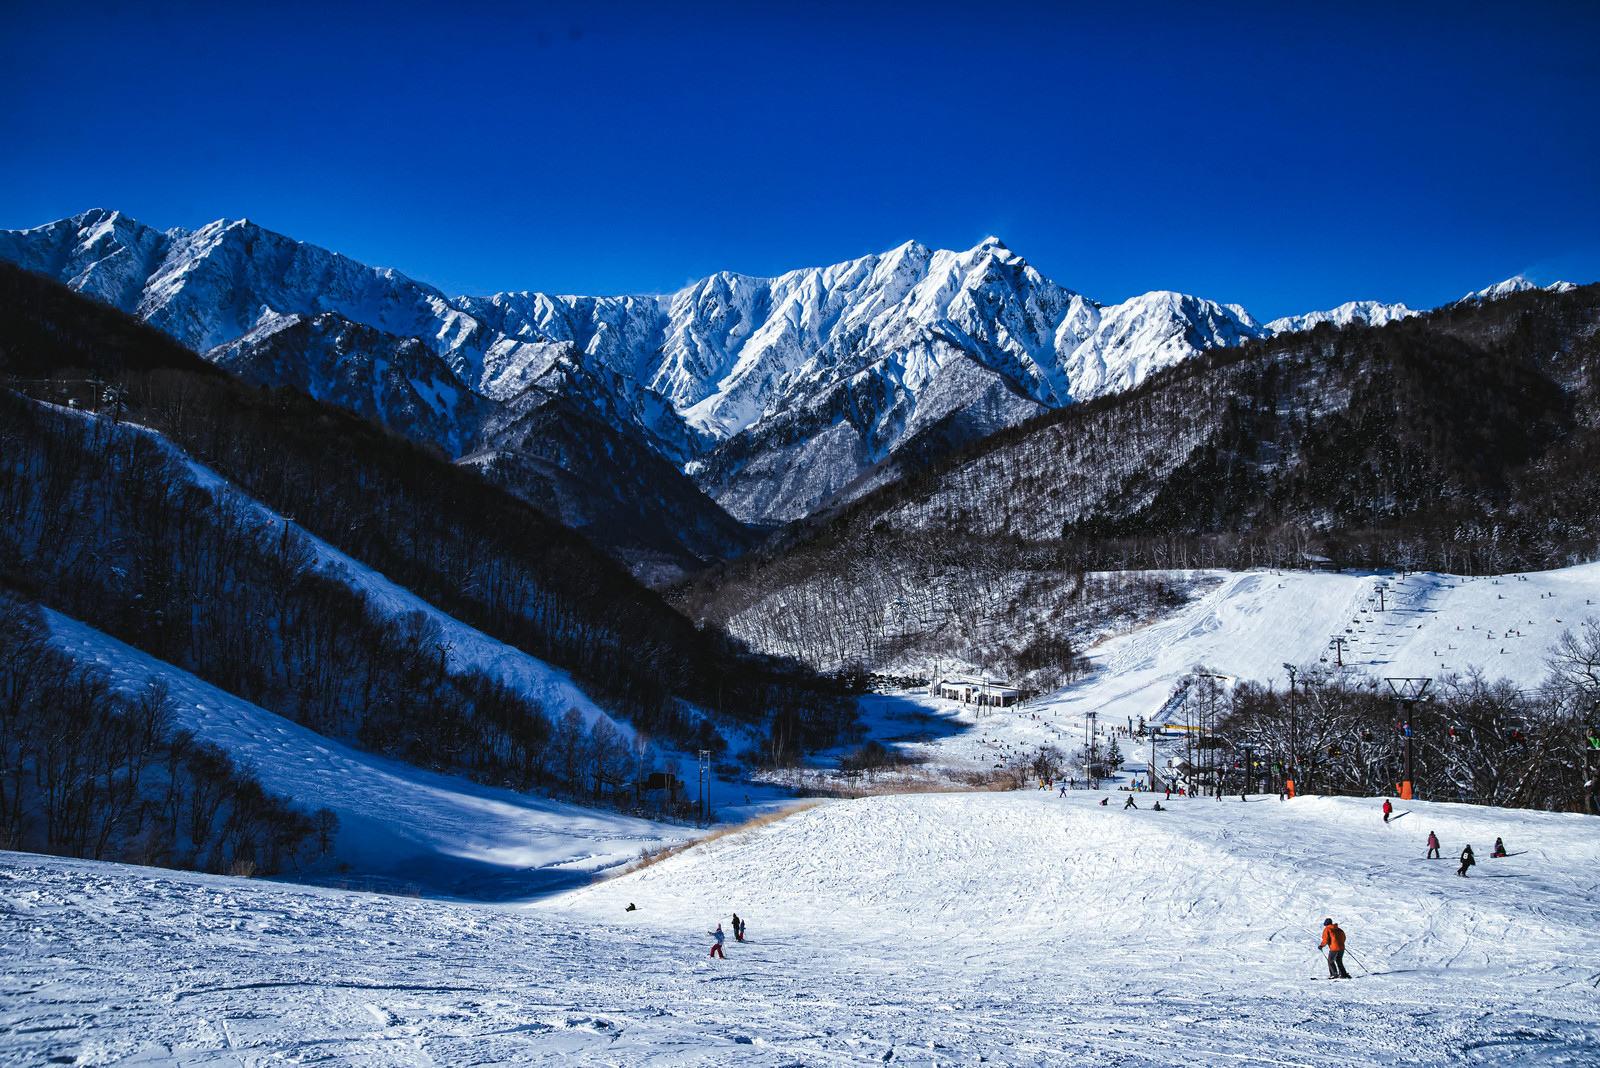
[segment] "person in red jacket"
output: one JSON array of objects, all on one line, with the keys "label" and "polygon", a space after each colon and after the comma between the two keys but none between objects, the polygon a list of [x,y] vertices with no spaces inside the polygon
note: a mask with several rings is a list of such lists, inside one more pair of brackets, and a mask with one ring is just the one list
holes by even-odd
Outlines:
[{"label": "person in red jacket", "polygon": [[1383,820],[1386,824],[1389,822],[1393,809],[1392,803],[1386,798],[1382,806],[1383,816]]},{"label": "person in red jacket", "polygon": [[1351,978],[1343,963],[1346,941],[1345,932],[1330,918],[1325,918],[1320,946],[1326,948],[1330,978]]}]

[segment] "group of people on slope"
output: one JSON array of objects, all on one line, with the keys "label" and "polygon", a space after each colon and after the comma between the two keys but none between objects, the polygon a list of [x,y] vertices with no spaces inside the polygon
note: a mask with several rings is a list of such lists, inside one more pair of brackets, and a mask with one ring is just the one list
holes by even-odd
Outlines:
[{"label": "group of people on slope", "polygon": [[[1457,876],[1469,878],[1468,869],[1476,864],[1475,855],[1470,844],[1466,844],[1459,857],[1460,865]],[[1440,841],[1435,833],[1430,831],[1427,838],[1427,850],[1426,859],[1442,859],[1440,855]],[[1509,855],[1502,838],[1496,837],[1491,857],[1505,857]]]},{"label": "group of people on slope", "polygon": [[[723,948],[726,937],[721,923],[719,921],[714,931],[707,932],[714,940],[708,955],[712,957],[719,957],[726,959]],[[745,939],[746,924],[735,912],[732,916],[731,922],[736,941],[743,943]]]}]

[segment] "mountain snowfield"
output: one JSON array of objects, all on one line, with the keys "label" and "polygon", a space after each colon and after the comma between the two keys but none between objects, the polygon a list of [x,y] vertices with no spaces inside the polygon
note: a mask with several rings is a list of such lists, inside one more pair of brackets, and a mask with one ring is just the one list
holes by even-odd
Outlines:
[{"label": "mountain snowfield", "polygon": [[[1323,323],[1386,322],[1416,313],[1402,305],[1360,301],[1263,325],[1238,306],[1160,290],[1105,307],[1046,278],[994,237],[964,251],[933,250],[912,241],[882,254],[763,279],[723,271],[667,296],[593,297],[526,292],[452,297],[390,269],[379,269],[239,220],[160,231],[113,211],[96,210],[33,229],[0,232],[0,255],[140,317],[239,374],[332,400],[460,455],[472,451],[485,413],[530,391],[568,398],[682,467],[725,509],[741,521],[768,523],[800,518],[831,500],[903,444],[936,428],[954,445],[1055,407],[1136,386],[1150,374],[1205,349]],[[1483,300],[1532,285],[1519,277],[1471,296]]]},{"label": "mountain snowfield", "polygon": [[[1593,921],[1600,859],[1595,817],[1416,801],[1386,827],[1372,798],[1175,800],[1167,813],[1098,806],[1099,793],[908,794],[832,802],[703,844],[631,874],[589,885],[639,851],[699,833],[482,788],[356,753],[198,683],[68,619],[51,615],[55,638],[130,686],[157,672],[171,679],[182,722],[251,763],[266,787],[342,808],[357,886],[370,874],[501,904],[430,900],[13,854],[0,857],[7,994],[0,1008],[0,1060],[10,1063],[246,1064],[310,1058],[351,1065],[492,1063],[661,1064],[1102,1064],[1145,1065],[1591,1064],[1600,1059],[1599,936]],[[952,703],[906,694],[872,698],[869,719],[889,727],[915,712],[947,720],[947,737],[924,746],[934,767],[987,768],[1000,752],[1080,739],[1088,710],[1105,726],[1158,709],[1177,675],[1199,664],[1233,677],[1273,679],[1284,661],[1317,663],[1332,633],[1350,638],[1357,671],[1431,675],[1478,666],[1532,686],[1561,630],[1600,610],[1600,564],[1521,576],[1198,573],[1204,592],[1171,616],[1099,644],[1092,676],[1025,709],[977,716]],[[1325,914],[1349,931],[1353,982],[1321,982],[1315,939]],[[1471,842],[1482,860],[1469,881],[1421,854],[1430,829],[1452,854]],[[705,932],[739,912],[753,940],[709,961]],[[1380,579],[1389,585],[1382,613],[1367,599]],[[1488,859],[1493,838],[1504,837],[1514,856]],[[719,804],[746,790],[719,783]]]},{"label": "mountain snowfield", "polygon": [[[478,906],[15,854],[0,854],[5,999],[0,1004],[0,1059],[13,1064],[246,1065],[310,1061],[359,1067],[491,1063],[630,1066],[959,1064],[1172,1066],[1589,1065],[1600,1061],[1594,896],[1600,889],[1600,845],[1593,817],[1408,801],[1387,827],[1372,799],[1176,801],[1166,813],[1098,806],[1093,793],[918,794],[835,801],[680,854],[628,876],[523,906]],[[1316,945],[1324,915],[1346,929],[1351,981],[1328,981]],[[1466,881],[1450,862],[1422,859],[1429,829],[1453,852],[1470,841],[1484,858]],[[726,959],[707,959],[708,931],[737,912],[749,924],[750,942],[727,941]],[[1515,855],[1490,860],[1484,847],[1499,835]]]}]

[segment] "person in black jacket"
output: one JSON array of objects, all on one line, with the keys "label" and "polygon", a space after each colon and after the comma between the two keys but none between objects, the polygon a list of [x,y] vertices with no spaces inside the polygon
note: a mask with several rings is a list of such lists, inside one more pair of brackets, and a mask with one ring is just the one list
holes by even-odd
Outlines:
[{"label": "person in black jacket", "polygon": [[1472,848],[1469,843],[1464,848],[1460,856],[1460,867],[1457,874],[1462,877],[1468,877],[1468,869],[1475,864],[1475,858]]}]

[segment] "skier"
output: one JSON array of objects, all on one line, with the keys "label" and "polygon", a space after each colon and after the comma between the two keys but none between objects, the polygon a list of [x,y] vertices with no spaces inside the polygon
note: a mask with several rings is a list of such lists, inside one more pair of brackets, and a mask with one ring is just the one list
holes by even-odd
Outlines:
[{"label": "skier", "polygon": [[1468,869],[1475,864],[1475,857],[1470,844],[1467,844],[1460,855],[1460,867],[1457,874],[1462,877],[1470,877],[1468,874]]},{"label": "skier", "polygon": [[1124,807],[1124,809],[1133,808],[1137,809],[1138,806],[1135,803],[1132,795],[1130,794],[1126,800]]},{"label": "skier", "polygon": [[1383,821],[1387,824],[1393,811],[1392,803],[1386,798],[1382,806],[1383,815]]},{"label": "skier", "polygon": [[1339,978],[1351,978],[1343,963],[1346,941],[1345,932],[1330,918],[1325,918],[1320,946],[1326,948],[1330,979]]},{"label": "skier", "polygon": [[719,921],[715,931],[706,932],[713,937],[715,941],[709,952],[708,957],[719,957],[726,959],[723,950],[723,946],[725,939],[725,935],[723,931],[722,926]]},{"label": "skier", "polygon": [[1502,839],[1497,836],[1491,855],[1493,857],[1504,857],[1508,855],[1507,851]]},{"label": "skier", "polygon": [[744,941],[743,932],[744,934],[744,922],[734,913],[732,919],[732,923],[735,939],[740,942]]},{"label": "skier", "polygon": [[1058,796],[1064,798],[1066,794],[1067,786],[1066,782],[1064,780],[1060,785],[1059,793]]},{"label": "skier", "polygon": [[1437,836],[1434,832],[1430,831],[1427,837],[1427,846],[1428,848],[1427,859],[1441,859],[1440,854],[1440,842]]}]

